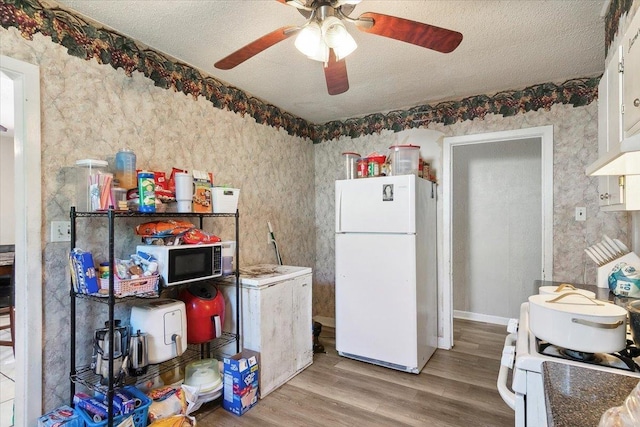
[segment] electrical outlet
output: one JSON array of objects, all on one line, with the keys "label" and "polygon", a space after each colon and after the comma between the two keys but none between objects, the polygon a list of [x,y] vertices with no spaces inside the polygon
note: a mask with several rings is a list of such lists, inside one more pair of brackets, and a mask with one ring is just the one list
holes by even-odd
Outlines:
[{"label": "electrical outlet", "polygon": [[71,225],[70,221],[51,221],[51,242],[69,242],[71,239]]},{"label": "electrical outlet", "polygon": [[578,221],[585,221],[586,219],[586,207],[576,207],[575,210],[575,220]]}]

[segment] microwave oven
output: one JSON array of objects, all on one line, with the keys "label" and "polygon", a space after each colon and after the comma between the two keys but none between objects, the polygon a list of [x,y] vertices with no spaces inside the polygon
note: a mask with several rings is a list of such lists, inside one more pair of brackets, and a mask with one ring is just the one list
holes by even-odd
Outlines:
[{"label": "microwave oven", "polygon": [[151,255],[157,260],[158,266],[158,271],[163,281],[164,286],[171,286],[222,276],[222,243],[216,243],[214,244],[180,245],[170,246],[142,245],[138,245],[136,251],[143,252]]}]

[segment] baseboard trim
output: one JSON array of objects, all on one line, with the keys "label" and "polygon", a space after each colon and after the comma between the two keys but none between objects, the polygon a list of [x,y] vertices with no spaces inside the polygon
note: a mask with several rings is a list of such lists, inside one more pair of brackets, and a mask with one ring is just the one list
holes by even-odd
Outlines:
[{"label": "baseboard trim", "polygon": [[335,330],[335,318],[324,316],[315,316],[314,315],[313,320],[327,327],[334,328]]},{"label": "baseboard trim", "polygon": [[458,310],[454,310],[454,318],[481,322],[494,324],[501,325],[507,325],[510,319],[508,318],[496,316],[477,313],[462,311]]}]

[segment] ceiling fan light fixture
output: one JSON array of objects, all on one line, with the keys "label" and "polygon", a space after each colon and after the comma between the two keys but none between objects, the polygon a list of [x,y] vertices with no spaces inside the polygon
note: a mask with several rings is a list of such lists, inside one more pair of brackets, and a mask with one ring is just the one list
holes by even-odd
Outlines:
[{"label": "ceiling fan light fixture", "polygon": [[353,52],[357,48],[357,44],[354,39],[347,30],[342,21],[338,18],[334,16],[328,16],[322,23],[322,34],[325,42],[329,48],[333,49],[336,55],[336,60],[341,60]]},{"label": "ceiling fan light fixture", "polygon": [[295,43],[295,47],[306,56],[311,57],[315,56],[321,48],[321,44],[324,44],[320,27],[316,22],[311,22],[302,29],[296,38]]},{"label": "ceiling fan light fixture", "polygon": [[324,41],[321,40],[317,50],[314,54],[315,55],[309,55],[308,58],[314,60],[325,63],[325,64],[328,63],[329,59],[329,48]]},{"label": "ceiling fan light fixture", "polygon": [[336,55],[336,60],[340,60],[344,58],[353,52],[357,48],[357,44],[353,37],[347,32],[346,35],[339,45],[333,48]]},{"label": "ceiling fan light fixture", "polygon": [[345,38],[348,34],[348,32],[343,24],[340,19],[334,16],[328,16],[322,23],[322,34],[327,45],[331,48],[335,49],[338,45],[342,43]]},{"label": "ceiling fan light fixture", "polygon": [[306,1],[304,0],[286,0],[285,4],[293,6],[299,9],[308,9],[308,7],[306,5]]}]

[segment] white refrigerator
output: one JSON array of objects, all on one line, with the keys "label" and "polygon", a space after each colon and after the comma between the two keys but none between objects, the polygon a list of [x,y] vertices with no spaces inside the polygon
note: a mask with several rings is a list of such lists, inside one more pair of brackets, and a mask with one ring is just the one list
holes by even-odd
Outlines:
[{"label": "white refrigerator", "polygon": [[335,259],[336,349],[341,356],[347,357],[407,372],[419,373],[437,347],[437,282],[436,259],[436,187],[434,183],[411,175],[396,176],[336,181],[335,205],[336,209]]}]

